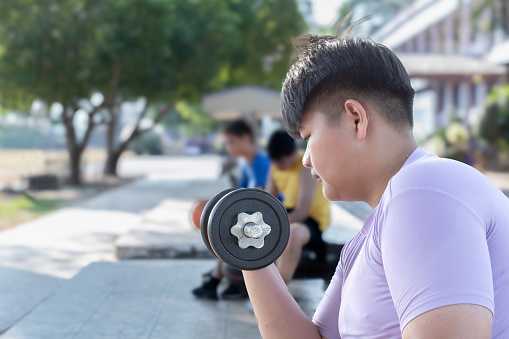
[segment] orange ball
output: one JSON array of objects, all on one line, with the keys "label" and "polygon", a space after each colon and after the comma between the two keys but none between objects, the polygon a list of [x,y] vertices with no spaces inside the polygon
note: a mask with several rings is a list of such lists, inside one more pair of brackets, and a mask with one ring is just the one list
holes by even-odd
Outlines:
[{"label": "orange ball", "polygon": [[200,222],[201,216],[206,205],[208,201],[206,200],[199,200],[193,207],[191,211],[191,220],[195,228],[200,229]]}]

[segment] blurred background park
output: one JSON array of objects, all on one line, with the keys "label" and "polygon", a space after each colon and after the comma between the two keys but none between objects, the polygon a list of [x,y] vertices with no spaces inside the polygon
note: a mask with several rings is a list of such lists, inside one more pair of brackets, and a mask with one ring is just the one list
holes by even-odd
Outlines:
[{"label": "blurred background park", "polygon": [[[225,121],[243,117],[256,126],[262,146],[272,131],[282,126],[279,110],[280,87],[292,56],[291,37],[304,33],[335,34],[338,20],[351,12],[350,23],[368,15],[373,17],[357,28],[357,34],[385,44],[398,54],[410,74],[415,91],[415,135],[422,147],[443,156],[455,158],[484,170],[504,171],[509,168],[509,91],[508,85],[509,43],[509,2],[505,0],[389,0],[385,1],[315,0],[199,0],[149,0],[88,1],[70,0],[18,1],[2,0],[0,8],[0,188],[6,192],[24,192],[28,189],[56,189],[69,185],[99,188],[120,182],[117,177],[131,177],[141,173],[122,172],[123,160],[150,157],[196,156],[224,151],[218,132]],[[65,194],[43,195],[41,199],[1,195],[0,225],[7,226],[26,219],[28,211],[40,212],[56,207]]]},{"label": "blurred background park", "polygon": [[[161,255],[159,234],[175,223],[191,229],[188,214],[193,199],[206,198],[230,184],[220,175],[228,169],[220,128],[228,121],[243,118],[255,128],[258,146],[263,148],[272,132],[283,127],[279,106],[281,85],[293,56],[291,37],[306,33],[335,35],[339,19],[347,17],[347,25],[367,16],[373,16],[356,29],[356,34],[380,42],[394,51],[405,65],[416,93],[414,107],[416,139],[424,150],[464,162],[479,169],[504,190],[509,192],[509,0],[61,0],[0,0],[0,231],[0,267],[12,267],[63,279],[71,278],[80,268],[93,261],[106,261],[137,257],[179,257],[174,247]],[[0,314],[0,334],[56,289],[51,278],[25,308]],[[352,229],[341,236],[348,238],[369,212],[363,205],[343,205],[355,218],[341,217]],[[179,228],[171,238],[196,245],[196,231],[190,241]],[[144,241],[156,241],[152,249],[132,250]],[[81,230],[71,237],[70,229]]]}]

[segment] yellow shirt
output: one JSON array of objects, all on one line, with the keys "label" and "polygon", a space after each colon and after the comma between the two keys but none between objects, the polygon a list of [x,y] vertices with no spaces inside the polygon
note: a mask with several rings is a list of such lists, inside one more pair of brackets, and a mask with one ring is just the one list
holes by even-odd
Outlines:
[{"label": "yellow shirt", "polygon": [[[280,171],[274,166],[271,167],[271,175],[277,187],[278,191],[282,193],[284,198],[283,204],[286,209],[295,209],[297,202],[299,190],[299,177],[303,167],[302,161],[303,153],[299,152],[299,159],[294,166],[284,171]],[[329,202],[323,195],[322,184],[319,183],[316,188],[314,197],[310,208],[309,215],[319,223],[319,229],[323,232],[328,227],[330,219]]]}]

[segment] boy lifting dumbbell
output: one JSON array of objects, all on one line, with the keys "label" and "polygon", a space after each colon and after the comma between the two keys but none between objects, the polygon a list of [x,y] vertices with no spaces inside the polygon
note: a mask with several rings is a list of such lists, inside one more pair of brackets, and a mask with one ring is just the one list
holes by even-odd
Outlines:
[{"label": "boy lifting dumbbell", "polygon": [[262,336],[266,338],[326,338],[330,339],[361,338],[509,338],[509,199],[483,175],[471,167],[455,161],[436,157],[419,148],[413,136],[413,119],[412,108],[414,93],[408,74],[398,57],[386,47],[371,40],[352,36],[350,28],[341,37],[306,35],[295,40],[298,55],[283,84],[281,109],[289,134],[307,140],[307,149],[302,161],[318,181],[323,183],[323,192],[329,200],[364,201],[374,209],[361,229],[343,249],[337,269],[312,320],[305,315],[290,294],[279,272],[279,263],[256,270],[243,272],[245,281]]}]

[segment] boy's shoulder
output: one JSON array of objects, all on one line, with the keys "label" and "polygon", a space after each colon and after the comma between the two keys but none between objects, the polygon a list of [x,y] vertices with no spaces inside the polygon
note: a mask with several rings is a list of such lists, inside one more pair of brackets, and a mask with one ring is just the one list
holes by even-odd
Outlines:
[{"label": "boy's shoulder", "polygon": [[258,151],[253,161],[253,166],[262,166],[266,167],[270,166],[270,160],[268,156],[265,152],[261,151]]},{"label": "boy's shoulder", "polygon": [[408,190],[433,190],[454,196],[458,196],[468,192],[483,191],[486,186],[494,186],[484,175],[472,167],[463,163],[451,159],[441,158],[430,154],[424,153],[420,158],[405,166],[389,181],[388,192],[391,197]]}]

